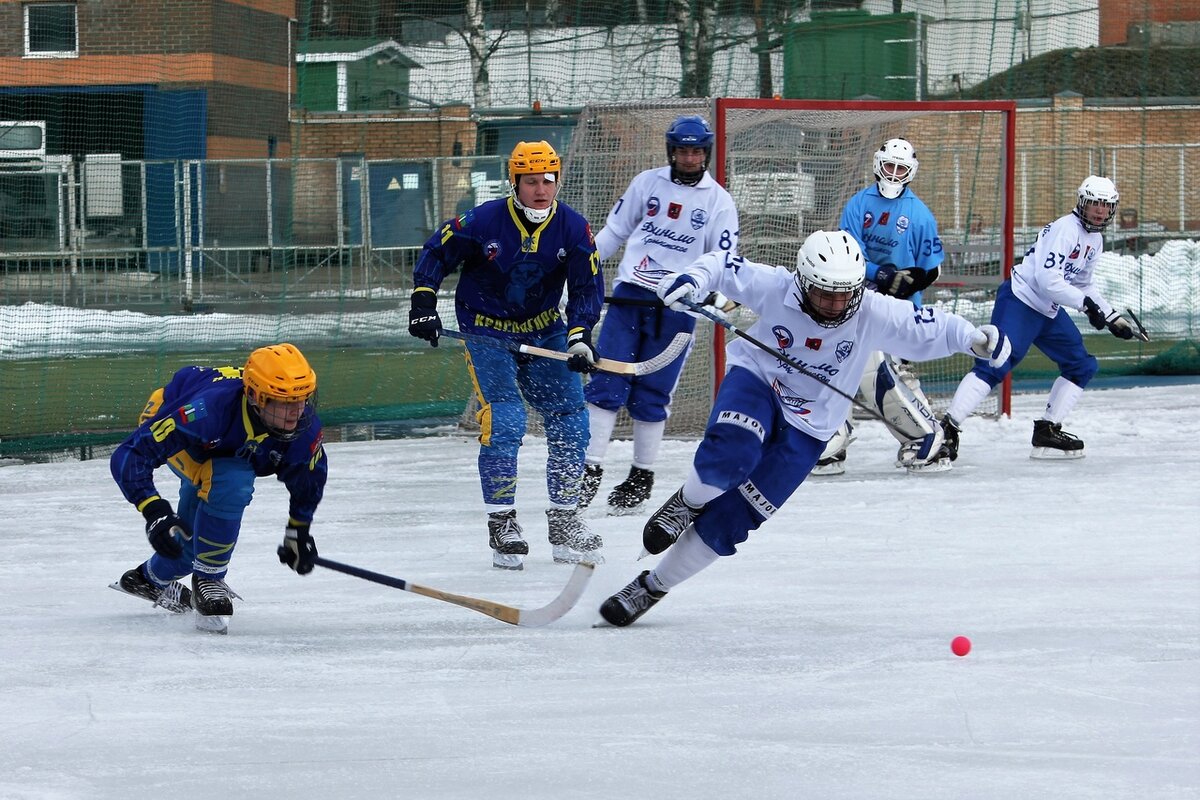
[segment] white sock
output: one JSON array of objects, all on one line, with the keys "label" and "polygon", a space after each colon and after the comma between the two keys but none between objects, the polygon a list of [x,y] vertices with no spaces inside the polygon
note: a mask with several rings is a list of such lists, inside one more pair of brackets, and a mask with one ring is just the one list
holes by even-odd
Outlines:
[{"label": "white sock", "polygon": [[692,467],[683,487],[683,496],[685,503],[694,508],[700,508],[722,494],[725,490],[703,483]]},{"label": "white sock", "polygon": [[589,403],[587,407],[589,418],[590,439],[585,458],[587,464],[601,464],[606,454],[612,435],[618,415],[616,411],[605,410]]},{"label": "white sock", "polygon": [[648,470],[652,468],[657,458],[665,429],[666,421],[654,422],[646,422],[634,420],[633,425],[634,446],[633,451],[633,466]]},{"label": "white sock", "polygon": [[1042,418],[1053,423],[1062,423],[1073,409],[1083,394],[1083,388],[1065,378],[1060,376],[1055,381],[1051,389],[1046,407]]},{"label": "white sock", "polygon": [[991,391],[991,387],[973,372],[968,372],[961,381],[955,392],[947,413],[954,421],[960,425],[968,418]]},{"label": "white sock", "polygon": [[667,551],[660,563],[649,573],[648,581],[654,588],[655,583],[661,591],[667,591],[698,573],[716,561],[720,557],[696,533],[693,526],[689,526],[678,540]]}]

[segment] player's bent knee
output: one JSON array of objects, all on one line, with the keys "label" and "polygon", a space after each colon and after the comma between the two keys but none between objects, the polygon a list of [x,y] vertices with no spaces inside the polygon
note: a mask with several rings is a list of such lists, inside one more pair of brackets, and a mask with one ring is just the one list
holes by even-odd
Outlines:
[{"label": "player's bent knee", "polygon": [[1099,368],[1098,361],[1095,357],[1089,355],[1087,359],[1076,364],[1063,369],[1062,376],[1083,389],[1097,373]]}]

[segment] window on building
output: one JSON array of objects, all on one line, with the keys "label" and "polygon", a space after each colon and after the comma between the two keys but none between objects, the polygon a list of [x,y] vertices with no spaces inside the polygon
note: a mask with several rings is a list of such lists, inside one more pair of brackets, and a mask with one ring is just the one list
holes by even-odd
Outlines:
[{"label": "window on building", "polygon": [[77,7],[75,3],[37,3],[24,6],[25,26],[25,55],[31,57],[76,57],[78,53],[77,20]]}]

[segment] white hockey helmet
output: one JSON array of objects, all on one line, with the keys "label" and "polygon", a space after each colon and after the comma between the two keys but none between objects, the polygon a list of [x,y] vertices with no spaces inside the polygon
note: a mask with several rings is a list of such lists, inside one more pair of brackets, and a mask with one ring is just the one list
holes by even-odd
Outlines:
[{"label": "white hockey helmet", "polygon": [[874,172],[880,193],[886,198],[893,199],[898,197],[915,176],[919,165],[914,149],[908,141],[902,138],[894,138],[886,141],[874,155]]},{"label": "white hockey helmet", "polygon": [[815,231],[804,241],[797,254],[795,279],[799,292],[801,307],[815,322],[824,327],[836,327],[853,317],[861,303],[865,278],[865,261],[857,241],[845,231]]},{"label": "white hockey helmet", "polygon": [[[1119,194],[1113,181],[1109,178],[1092,175],[1085,179],[1079,187],[1077,204],[1073,213],[1079,218],[1085,229],[1090,232],[1100,232],[1107,228],[1114,217],[1119,200]],[[1105,214],[1101,222],[1099,215],[1088,211],[1098,206]]]}]

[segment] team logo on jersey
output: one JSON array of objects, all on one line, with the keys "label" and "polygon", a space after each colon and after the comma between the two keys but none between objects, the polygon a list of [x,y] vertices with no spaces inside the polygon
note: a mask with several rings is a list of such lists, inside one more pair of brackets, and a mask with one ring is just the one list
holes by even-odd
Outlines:
[{"label": "team logo on jersey", "polygon": [[890,211],[883,211],[880,216],[878,223],[881,227],[887,225],[889,221],[890,215]]},{"label": "team logo on jersey", "polygon": [[178,409],[177,414],[181,424],[187,424],[206,417],[207,413],[206,406],[202,398],[187,404]]},{"label": "team logo on jersey", "polygon": [[489,261],[494,260],[501,254],[502,250],[501,246],[498,240],[490,240],[484,244],[483,250],[486,257]]},{"label": "team logo on jersey", "polygon": [[1084,254],[1085,260],[1091,260],[1094,252],[1093,248],[1089,245],[1088,245]]},{"label": "team logo on jersey", "polygon": [[772,332],[776,339],[777,346],[781,349],[787,349],[793,344],[794,340],[792,333],[784,326],[777,325],[772,327]]},{"label": "team logo on jersey", "polygon": [[656,216],[660,209],[660,200],[655,196],[651,196],[647,201],[647,216],[652,217]]},{"label": "team logo on jersey", "polygon": [[776,378],[771,385],[779,398],[782,406],[787,410],[799,416],[805,416],[811,413],[811,409],[806,407],[811,400],[802,396],[797,394],[786,385]]},{"label": "team logo on jersey", "polygon": [[693,229],[699,230],[707,223],[707,213],[702,209],[697,208],[692,212],[690,220]]},{"label": "team logo on jersey", "polygon": [[1081,251],[1079,243],[1076,243],[1073,249],[1067,259],[1074,260],[1079,257]]},{"label": "team logo on jersey", "polygon": [[841,363],[845,361],[851,354],[854,346],[854,343],[850,341],[840,341],[835,349],[835,356],[838,362]]},{"label": "team logo on jersey", "polygon": [[910,219],[905,215],[901,215],[897,218],[896,225],[896,231],[900,234],[904,233],[910,225]]},{"label": "team logo on jersey", "polygon": [[668,216],[672,219],[679,219],[682,211],[682,204],[671,202],[668,208]]},{"label": "team logo on jersey", "polygon": [[872,224],[874,220],[874,215],[870,212],[865,212],[863,218],[863,229],[869,228]]},{"label": "team logo on jersey", "polygon": [[806,338],[805,345],[806,348],[812,350],[819,350],[822,345],[822,339],[818,338],[810,337]]},{"label": "team logo on jersey", "polygon": [[557,258],[560,263],[565,262],[567,256],[567,252],[564,248],[560,248],[557,253]]}]

